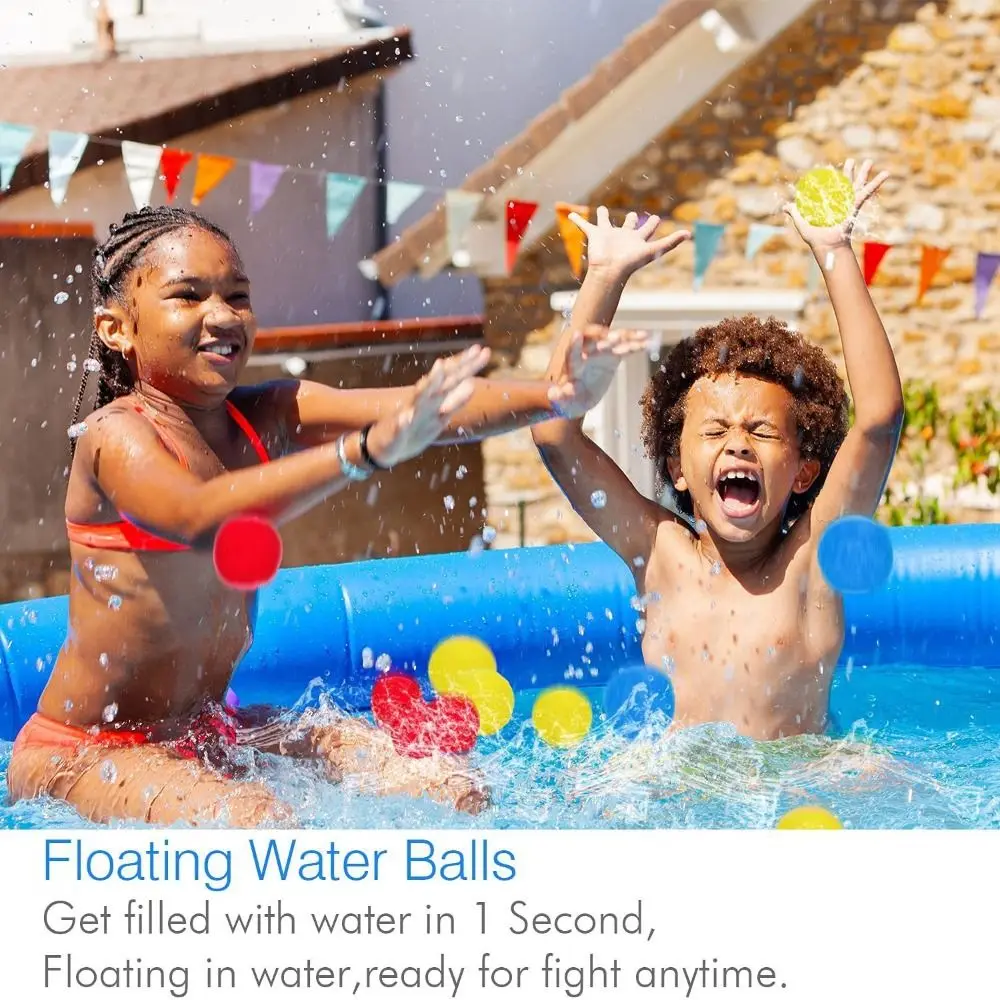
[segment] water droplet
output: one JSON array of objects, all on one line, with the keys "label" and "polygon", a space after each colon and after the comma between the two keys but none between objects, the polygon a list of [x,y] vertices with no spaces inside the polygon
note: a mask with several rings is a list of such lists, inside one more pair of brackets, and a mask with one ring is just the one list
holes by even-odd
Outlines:
[{"label": "water droplet", "polygon": [[74,373],[77,369],[77,362],[74,360],[70,360],[72,361],[67,362],[66,367],[67,372]]},{"label": "water droplet", "polygon": [[112,595],[108,600],[108,605],[109,609],[116,611],[120,610],[122,603],[122,598],[117,595]]},{"label": "water droplet", "polygon": [[45,661],[40,657],[36,659],[36,664],[35,664],[37,672],[42,672],[45,667]]},{"label": "water droplet", "polygon": [[91,358],[86,358],[83,363],[83,367],[86,372],[94,374],[101,370],[101,364],[97,359]]},{"label": "water droplet", "polygon": [[74,702],[70,699],[66,699],[64,703],[64,710],[67,712],[71,712],[74,706]]},{"label": "water droplet", "polygon": [[69,295],[65,291],[61,291],[56,293],[53,300],[55,304],[61,305],[68,301]]},{"label": "water droplet", "polygon": [[369,489],[366,498],[366,502],[368,506],[374,506],[378,500],[379,490],[378,484],[373,484]]},{"label": "water droplet", "polygon": [[364,647],[362,651],[362,665],[363,669],[373,669],[375,661],[373,650],[369,647]]},{"label": "water droplet", "polygon": [[768,658],[773,658],[776,654],[776,648],[773,646],[768,646],[766,652]]},{"label": "water droplet", "polygon": [[793,384],[793,388],[797,390],[801,388],[804,382],[805,375],[804,368],[800,365],[794,369],[792,384]]},{"label": "water droplet", "polygon": [[99,657],[99,663],[102,668],[107,668],[109,664],[109,658],[107,652],[102,652]]},{"label": "water droplet", "polygon": [[497,536],[497,532],[495,528],[489,525],[484,527],[482,534],[483,541],[487,544],[492,544],[495,540]]},{"label": "water droplet", "polygon": [[711,566],[710,571],[711,575],[715,576],[720,575],[722,567],[720,561],[714,561]]},{"label": "water droplet", "polygon": [[480,535],[476,535],[471,538],[468,552],[469,551],[470,556],[475,557],[481,554],[484,550],[484,543],[482,538]]},{"label": "water droplet", "polygon": [[675,670],[675,661],[668,655],[663,655],[661,659],[661,665],[663,669],[667,674],[667,675],[672,677]]},{"label": "water droplet", "polygon": [[111,702],[102,709],[102,719],[107,723],[113,722],[117,715],[118,711],[118,706],[116,702]]},{"label": "water droplet", "polygon": [[467,469],[464,465],[460,465],[456,472],[456,478],[463,479],[467,473]]},{"label": "water droplet", "polygon": [[388,673],[392,667],[392,662],[388,653],[381,653],[377,658],[375,662],[375,669],[381,673]]},{"label": "water droplet", "polygon": [[645,620],[640,618],[636,621],[635,626],[636,630],[639,635],[643,635],[646,629],[646,624]]},{"label": "water droplet", "polygon": [[595,490],[591,495],[590,500],[593,507],[599,509],[604,508],[607,502],[607,493],[603,490]]},{"label": "water droplet", "polygon": [[634,566],[637,568],[642,568],[645,564],[645,559],[641,556],[636,556],[632,561]]},{"label": "water droplet", "polygon": [[111,760],[107,760],[102,763],[99,773],[101,780],[106,783],[112,783],[116,781],[118,774],[115,764]]},{"label": "water droplet", "polygon": [[118,576],[118,571],[115,566],[107,564],[95,565],[93,571],[95,579],[99,582],[104,583],[113,581]]},{"label": "water droplet", "polygon": [[455,500],[452,495],[445,496],[443,501],[445,509],[448,511],[452,511],[455,506]]},{"label": "water droplet", "polygon": [[725,365],[728,358],[729,350],[728,345],[724,344],[720,347],[718,354],[718,361],[720,365]]},{"label": "water droplet", "polygon": [[701,519],[697,519],[695,522],[695,530],[697,534],[704,534],[707,530],[707,525],[705,521]]},{"label": "water droplet", "polygon": [[67,430],[67,434],[70,439],[77,439],[87,432],[88,427],[85,421],[71,425]]}]

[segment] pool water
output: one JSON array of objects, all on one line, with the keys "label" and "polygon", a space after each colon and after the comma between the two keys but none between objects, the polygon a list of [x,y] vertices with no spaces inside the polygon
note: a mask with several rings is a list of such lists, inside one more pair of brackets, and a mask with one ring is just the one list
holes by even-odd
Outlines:
[{"label": "pool water", "polygon": [[[373,797],[354,793],[347,783],[333,786],[301,762],[274,760],[266,776],[307,828],[771,828],[784,812],[801,804],[818,803],[833,811],[847,827],[877,829],[948,828],[996,828],[1000,824],[1000,674],[994,669],[884,667],[840,669],[834,683],[832,735],[801,737],[763,744],[741,737],[727,725],[704,726],[667,734],[666,720],[653,716],[637,739],[625,739],[595,710],[595,726],[585,742],[570,750],[556,750],[539,741],[529,721],[534,692],[521,692],[514,720],[499,737],[481,740],[470,762],[482,770],[494,793],[494,807],[476,819],[422,799]],[[12,744],[0,743],[0,829],[85,826],[78,813],[63,803],[43,799],[6,806],[5,774]],[[322,693],[313,688],[303,698],[311,703]],[[586,692],[600,705],[600,690]]]}]

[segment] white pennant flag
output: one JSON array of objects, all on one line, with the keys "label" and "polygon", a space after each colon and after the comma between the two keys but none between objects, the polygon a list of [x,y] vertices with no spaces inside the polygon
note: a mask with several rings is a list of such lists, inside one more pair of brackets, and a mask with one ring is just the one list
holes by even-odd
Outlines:
[{"label": "white pennant flag", "polygon": [[67,193],[70,180],[77,168],[90,139],[86,134],[53,130],[49,135],[49,183],[50,193],[53,203],[57,205],[63,204]]},{"label": "white pennant flag", "polygon": [[473,220],[485,195],[461,190],[448,190],[445,195],[445,200],[447,220],[447,243],[449,256],[454,256],[462,247],[462,236]]},{"label": "white pennant flag", "polygon": [[400,217],[420,196],[425,190],[423,186],[411,183],[394,181],[387,183],[386,200],[386,212],[388,224],[394,225]]},{"label": "white pennant flag", "polygon": [[140,209],[150,204],[154,184],[159,172],[159,168],[163,150],[158,146],[127,141],[122,141],[122,157],[135,208]]},{"label": "white pennant flag", "polygon": [[15,171],[34,132],[34,128],[8,123],[0,123],[0,191],[5,191],[9,188]]},{"label": "white pennant flag", "polygon": [[748,260],[753,260],[759,250],[772,238],[785,232],[783,227],[766,225],[755,223],[750,226],[746,247],[746,256]]}]

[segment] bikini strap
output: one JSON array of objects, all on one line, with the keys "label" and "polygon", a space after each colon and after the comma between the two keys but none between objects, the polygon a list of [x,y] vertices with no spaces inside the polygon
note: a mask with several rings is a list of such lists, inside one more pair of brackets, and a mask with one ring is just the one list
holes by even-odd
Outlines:
[{"label": "bikini strap", "polygon": [[168,430],[158,421],[156,414],[140,403],[134,405],[135,410],[151,424],[162,445],[178,462],[184,469],[190,471],[190,465],[181,447]]},{"label": "bikini strap", "polygon": [[263,463],[269,462],[270,457],[261,439],[249,421],[228,398],[225,405],[231,417],[244,433],[254,451]]}]

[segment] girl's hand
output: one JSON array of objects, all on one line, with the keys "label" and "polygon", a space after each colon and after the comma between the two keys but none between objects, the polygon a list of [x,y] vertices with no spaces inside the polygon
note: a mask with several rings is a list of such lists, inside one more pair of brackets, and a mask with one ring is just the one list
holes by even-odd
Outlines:
[{"label": "girl's hand", "polygon": [[819,227],[811,225],[800,214],[794,202],[784,205],[784,212],[790,217],[803,240],[815,251],[826,251],[850,244],[852,232],[862,208],[891,176],[887,171],[880,172],[874,179],[869,180],[873,166],[872,162],[866,159],[858,170],[854,160],[847,160],[844,167],[844,173],[854,186],[855,194],[855,205],[849,217],[841,224],[830,227]]},{"label": "girl's hand", "polygon": [[639,228],[637,214],[630,211],[620,228],[613,226],[607,208],[602,206],[597,209],[597,225],[589,222],[576,213],[570,213],[568,217],[587,236],[587,252],[588,272],[608,272],[617,277],[626,279],[636,271],[669,252],[690,238],[690,231],[680,231],[659,239],[654,238],[661,220],[657,215],[650,216]]},{"label": "girl's hand", "polygon": [[457,355],[437,360],[429,373],[415,384],[411,401],[395,414],[379,421],[369,434],[368,445],[371,455],[380,466],[391,467],[419,455],[438,440],[454,413],[467,403],[474,390],[473,378],[487,365],[490,355],[489,349],[476,345]]},{"label": "girl's hand", "polygon": [[576,331],[572,336],[562,370],[555,373],[554,383],[549,392],[549,397],[558,407],[561,415],[568,419],[578,419],[599,402],[608,390],[621,361],[625,356],[647,350],[649,337],[645,332],[607,329],[598,325],[590,325],[583,331]]}]

